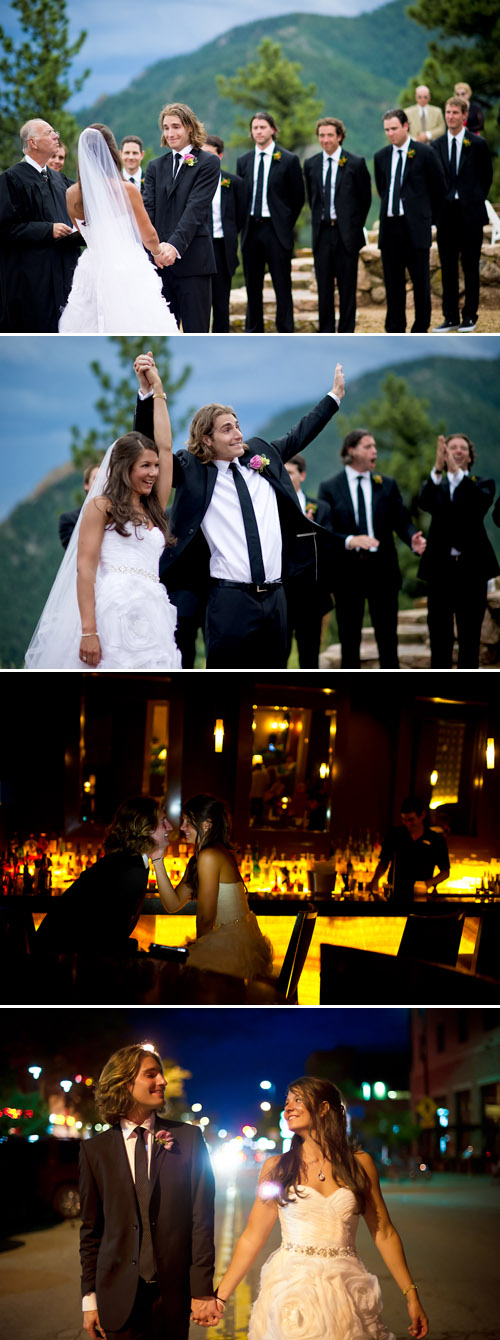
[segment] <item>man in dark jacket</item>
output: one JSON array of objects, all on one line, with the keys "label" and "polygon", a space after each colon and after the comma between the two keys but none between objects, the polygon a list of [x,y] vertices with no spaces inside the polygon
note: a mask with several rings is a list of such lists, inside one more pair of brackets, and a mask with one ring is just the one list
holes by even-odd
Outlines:
[{"label": "man in dark jacket", "polygon": [[294,227],[305,200],[304,185],[299,157],[276,144],[277,125],[268,111],[253,115],[250,125],[250,135],[255,148],[237,160],[237,173],[246,183],[248,211],[242,234],[242,255],[247,291],[246,331],[259,332],[264,330],[263,287],[266,262],[269,269],[276,297],[276,325],[278,332],[293,333],[294,322],[291,280],[291,264],[294,241]]},{"label": "man in dark jacket", "polygon": [[[463,123],[467,104],[459,97],[452,97],[446,102],[445,111],[447,132],[432,143],[431,148],[439,164],[445,180],[445,192],[437,220],[437,239],[442,272],[443,298],[443,322],[436,329],[444,332],[458,328],[462,334],[473,331],[477,325],[480,285],[480,262],[484,223],[489,222],[485,203],[492,181],[492,162],[488,145],[482,137],[467,130]],[[465,292],[461,323],[459,312],[459,260],[462,266]]]},{"label": "man in dark jacket", "polygon": [[371,183],[365,159],[344,150],[345,126],[339,118],[327,117],[317,121],[316,131],[322,152],[305,160],[304,167],[307,195],[311,210],[313,251],[318,292],[319,331],[331,333],[335,331],[334,287],[337,282],[339,298],[339,332],[354,332],[356,311],[356,290],[359,252],[365,243],[364,228],[371,201]]},{"label": "man in dark jacket", "polygon": [[432,223],[444,197],[445,184],[443,171],[435,156],[428,153],[428,146],[410,139],[407,115],[403,108],[388,110],[384,117],[384,128],[389,145],[375,154],[374,163],[376,185],[381,199],[379,241],[382,257],[387,300],[386,331],[396,333],[406,331],[406,270],[410,275],[414,292],[415,315],[411,331],[421,333],[428,331],[431,319],[431,301],[429,256],[432,239]]}]

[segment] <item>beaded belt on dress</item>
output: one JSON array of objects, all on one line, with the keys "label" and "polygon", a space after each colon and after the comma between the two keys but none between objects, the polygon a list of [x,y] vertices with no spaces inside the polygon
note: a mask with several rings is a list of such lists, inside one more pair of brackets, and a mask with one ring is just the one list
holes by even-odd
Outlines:
[{"label": "beaded belt on dress", "polygon": [[148,578],[153,581],[159,583],[159,576],[150,571],[125,565],[120,565],[106,564],[106,571],[110,571],[138,575]]},{"label": "beaded belt on dress", "polygon": [[344,1247],[340,1248],[330,1247],[317,1247],[310,1245],[298,1244],[290,1242],[282,1243],[284,1250],[295,1252],[309,1256],[314,1255],[325,1257],[356,1257],[357,1253],[355,1247]]}]

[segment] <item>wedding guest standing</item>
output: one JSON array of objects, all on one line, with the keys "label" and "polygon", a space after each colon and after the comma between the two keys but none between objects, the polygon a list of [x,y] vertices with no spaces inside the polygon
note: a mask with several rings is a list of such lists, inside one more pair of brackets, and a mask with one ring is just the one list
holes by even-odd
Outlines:
[{"label": "wedding guest standing", "polygon": [[162,242],[167,244],[166,259],[162,260],[162,278],[164,295],[177,321],[185,333],[205,333],[209,332],[212,294],[211,285],[216,266],[212,237],[211,205],[220,175],[220,165],[218,157],[204,151],[202,147],[206,139],[205,129],[191,109],[183,103],[170,103],[163,108],[159,119],[162,135],[161,141],[171,152],[151,161],[147,166],[144,190],[144,204]]},{"label": "wedding guest standing", "polygon": [[365,241],[364,228],[371,201],[370,177],[364,159],[345,150],[344,145],[346,130],[343,122],[337,118],[327,117],[317,121],[316,131],[322,152],[305,160],[304,167],[307,195],[311,210],[313,250],[318,293],[319,331],[335,332],[335,312],[334,295],[336,282],[339,296],[338,332],[353,332],[355,327],[356,305],[356,290],[359,252]]},{"label": "wedding guest standing", "polygon": [[[461,99],[453,96],[446,102],[445,113],[447,132],[435,141],[432,147],[444,174],[446,189],[437,220],[437,239],[442,272],[443,322],[434,329],[443,333],[458,328],[461,334],[475,330],[478,317],[480,286],[480,262],[484,225],[489,221],[485,203],[492,181],[492,160],[486,140],[468,130],[463,123],[468,105]],[[465,294],[461,320],[459,310],[459,261],[462,266]]]},{"label": "wedding guest standing", "polygon": [[389,143],[387,147],[377,152],[374,157],[375,179],[381,202],[379,241],[382,258],[387,299],[386,332],[398,333],[406,331],[406,270],[410,275],[413,288],[415,310],[412,332],[423,333],[428,330],[431,319],[431,301],[429,256],[432,239],[432,222],[444,196],[444,174],[435,157],[426,151],[427,146],[411,140],[406,112],[398,108],[387,111],[383,118],[384,130]]},{"label": "wedding guest standing", "polygon": [[0,175],[0,331],[12,333],[57,333],[60,314],[67,301],[82,242],[80,234],[73,229],[66,205],[66,184],[61,174],[46,166],[59,145],[59,137],[50,124],[38,117],[26,122],[19,132],[24,156],[23,160]]},{"label": "wedding guest standing", "polygon": [[428,583],[428,622],[431,646],[432,668],[451,668],[454,643],[454,619],[457,627],[459,668],[478,667],[481,628],[486,606],[488,580],[500,574],[500,568],[484,527],[484,519],[495,497],[494,479],[480,478],[471,473],[475,458],[474,444],[464,433],[438,437],[435,465],[420,492],[419,507],[432,515],[426,551],[419,566],[419,576]]},{"label": "wedding guest standing", "polygon": [[[229,333],[229,307],[232,277],[238,264],[238,237],[243,225],[245,215],[246,189],[243,180],[237,175],[221,169],[221,174],[212,203],[212,220],[213,242],[217,271],[212,277],[212,333]],[[221,162],[224,151],[224,142],[218,135],[208,135],[203,146],[204,151],[215,154]]]},{"label": "wedding guest standing", "polygon": [[414,901],[414,887],[416,883],[425,884],[427,892],[450,877],[450,861],[447,844],[444,834],[431,828],[427,808],[419,798],[413,795],[406,798],[401,804],[401,825],[392,828],[384,838],[379,860],[368,888],[378,892],[380,878],[389,869],[388,883],[392,889],[391,905],[395,904],[395,910],[408,911]]},{"label": "wedding guest standing", "polygon": [[294,227],[306,198],[299,158],[276,143],[277,125],[270,112],[258,112],[251,118],[250,137],[254,142],[254,149],[237,160],[237,173],[245,180],[248,196],[248,212],[242,235],[242,255],[247,293],[246,331],[259,332],[264,331],[263,290],[265,268],[268,264],[276,298],[276,326],[278,332],[288,333],[294,331],[294,319],[291,280],[291,264],[294,241]]},{"label": "wedding guest standing", "polygon": [[144,148],[142,139],[135,135],[130,135],[123,138],[120,145],[120,154],[123,176],[125,180],[134,185],[143,193],[144,189],[144,178],[142,164],[144,157]]},{"label": "wedding guest standing", "polygon": [[424,85],[418,85],[415,91],[416,103],[405,109],[408,120],[410,134],[413,139],[425,143],[429,143],[445,131],[444,117],[441,108],[430,103],[430,89]]},{"label": "wedding guest standing", "polygon": [[47,162],[47,167],[60,174],[62,180],[67,188],[74,183],[74,179],[68,177],[64,172],[67,154],[67,147],[64,143],[60,142],[55,151]]}]

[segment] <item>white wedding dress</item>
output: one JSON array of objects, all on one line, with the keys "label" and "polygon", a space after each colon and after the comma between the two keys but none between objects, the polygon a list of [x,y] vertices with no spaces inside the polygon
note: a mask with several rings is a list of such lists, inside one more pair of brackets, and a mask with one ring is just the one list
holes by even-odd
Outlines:
[{"label": "white wedding dress", "polygon": [[189,945],[188,965],[245,979],[268,974],[272,964],[272,945],[262,934],[255,916],[249,909],[243,883],[239,881],[231,883],[220,883],[217,902],[216,919],[213,929]]},{"label": "white wedding dress", "polygon": [[[165,543],[163,533],[156,527],[149,529],[128,523],[126,536],[121,536],[113,529],[104,532],[95,585],[96,623],[103,654],[97,670],[169,670],[181,667],[181,656],[175,640],[176,612],[158,575],[160,557]],[[76,619],[62,611],[53,619],[50,609],[43,614],[26,657],[26,668],[85,669],[79,657],[81,627],[77,607],[75,582]]]},{"label": "white wedding dress", "polygon": [[366,1271],[355,1250],[355,1240],[359,1217],[354,1194],[347,1188],[340,1188],[326,1198],[310,1185],[299,1187],[301,1195],[278,1209],[283,1242],[263,1266],[260,1291],[252,1310],[247,1340],[396,1340],[381,1319],[381,1293],[377,1278]]},{"label": "white wedding dress", "polygon": [[163,295],[161,280],[141,244],[132,238],[128,222],[121,231],[119,220],[115,225],[115,244],[113,257],[110,262],[107,251],[100,248],[98,231],[78,221],[80,231],[87,245],[77,264],[69,297],[59,322],[59,333],[66,334],[109,333],[113,334],[157,335],[178,333],[178,326]]}]

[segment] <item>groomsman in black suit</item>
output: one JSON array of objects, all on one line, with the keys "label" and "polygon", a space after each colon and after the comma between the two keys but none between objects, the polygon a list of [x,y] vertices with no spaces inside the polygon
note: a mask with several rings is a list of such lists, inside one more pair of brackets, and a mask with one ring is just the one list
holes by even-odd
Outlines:
[{"label": "groomsman in black suit", "polygon": [[364,227],[371,201],[371,182],[364,158],[348,152],[343,147],[346,131],[342,121],[332,116],[317,121],[316,131],[322,152],[305,160],[304,167],[307,194],[312,216],[312,235],[315,269],[318,291],[319,331],[328,333],[335,332],[334,286],[337,281],[339,300],[339,314],[338,331],[342,333],[354,333],[356,310],[356,291],[359,251],[365,242]]},{"label": "groomsman in black suit", "polygon": [[[434,141],[431,146],[445,177],[446,190],[437,221],[437,239],[442,271],[443,303],[443,322],[435,329],[441,332],[457,329],[462,333],[473,331],[477,323],[480,285],[479,271],[484,224],[489,222],[485,203],[492,181],[492,163],[489,148],[484,139],[468,130],[463,124],[468,105],[459,97],[452,97],[446,102],[445,111],[447,132]],[[465,294],[461,323],[459,312],[459,259],[463,270]]]},{"label": "groomsman in black suit", "polygon": [[348,433],[340,452],[346,468],[320,484],[319,497],[330,505],[330,528],[340,545],[332,577],[339,635],[342,651],[342,668],[360,668],[360,648],[364,609],[367,600],[379,652],[380,668],[398,668],[397,627],[398,599],[401,577],[393,536],[393,532],[417,554],[424,553],[426,541],[411,521],[395,479],[373,473],[377,455],[375,440],[367,429],[361,428]]},{"label": "groomsman in black suit", "polygon": [[376,184],[381,200],[379,243],[381,249],[387,300],[386,331],[393,333],[406,332],[406,270],[410,275],[414,292],[415,316],[411,331],[421,333],[428,331],[431,318],[431,300],[429,255],[432,239],[432,223],[444,197],[445,184],[443,171],[435,156],[428,153],[428,146],[410,139],[407,113],[402,108],[388,110],[383,119],[384,128],[389,145],[375,154],[374,163]]},{"label": "groomsman in black suit", "polygon": [[[212,278],[212,333],[229,333],[229,306],[231,287],[231,280],[238,264],[238,236],[243,226],[245,216],[246,196],[246,187],[242,179],[236,175],[221,169],[221,176],[212,203],[212,215],[213,241],[217,271]],[[208,135],[203,146],[204,151],[216,155],[221,161],[224,151],[224,142],[218,135]]]},{"label": "groomsman in black suit", "polygon": [[253,116],[250,125],[250,136],[254,142],[255,148],[237,160],[237,171],[246,183],[248,198],[248,213],[242,234],[242,255],[247,292],[246,331],[259,332],[264,331],[263,290],[265,267],[267,262],[276,297],[276,324],[278,332],[291,333],[294,329],[294,323],[291,278],[291,264],[294,241],[294,227],[306,198],[299,158],[276,143],[277,126],[269,112],[259,112]]},{"label": "groomsman in black suit", "polygon": [[[317,438],[339,408],[344,392],[344,375],[338,363],[330,392],[282,437],[270,443],[255,437],[245,444],[234,409],[217,403],[202,407],[192,419],[188,449],[173,454],[174,502],[171,515],[171,527],[177,543],[164,551],[159,572],[181,617],[193,615],[193,598],[208,593],[205,636],[207,668],[285,668],[287,657],[287,616],[285,592],[286,581],[302,575],[314,586],[323,562],[323,551],[332,549],[329,534],[303,514],[285,463]],[[147,353],[134,361],[140,387],[134,428],[152,437],[152,399],[145,370],[153,357]]]},{"label": "groomsman in black suit", "polygon": [[39,117],[26,122],[20,131],[24,160],[0,174],[0,330],[7,333],[57,333],[60,314],[67,302],[82,243],[81,235],[74,231],[66,207],[66,186],[61,174],[47,167],[47,162],[58,146],[59,137],[49,124]]},{"label": "groomsman in black suit", "polygon": [[144,158],[144,148],[142,139],[135,135],[124,136],[121,142],[120,149],[120,157],[122,165],[122,171],[124,179],[135,185],[143,194],[144,190],[144,177],[142,167],[142,162]]},{"label": "groomsman in black suit", "polygon": [[459,668],[477,668],[479,660],[480,633],[487,602],[487,581],[500,573],[500,568],[484,527],[484,518],[494,499],[495,484],[493,479],[480,478],[470,473],[475,457],[474,445],[465,434],[438,437],[435,466],[420,491],[419,506],[432,516],[426,551],[419,566],[419,576],[428,583],[428,622],[431,645],[432,668],[451,668],[454,640],[454,617],[457,625]]},{"label": "groomsman in black suit", "polygon": [[[316,583],[311,583],[310,574],[300,574],[285,584],[288,622],[288,660],[291,650],[293,635],[295,635],[301,669],[318,669],[321,638],[322,618],[333,607],[329,588],[331,564],[324,562]],[[304,491],[306,476],[306,458],[299,453],[286,462],[285,468],[294,486],[303,514],[319,526],[329,527],[330,511],[328,504],[308,497]]]},{"label": "groomsman in black suit", "polygon": [[217,273],[212,238],[211,206],[220,174],[220,165],[217,157],[202,150],[206,135],[204,127],[189,107],[181,103],[172,103],[163,108],[159,120],[162,132],[162,145],[167,144],[172,152],[151,161],[146,170],[144,194],[144,204],[161,240],[169,244],[161,273],[164,295],[184,333],[208,333],[210,324],[212,275]]}]

